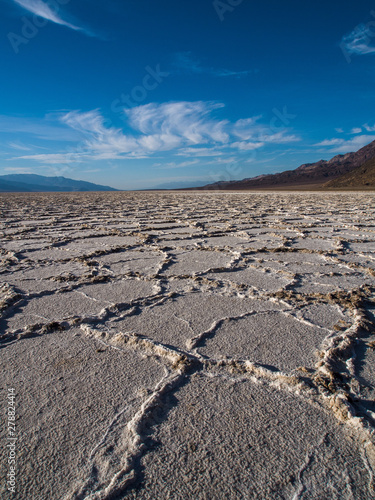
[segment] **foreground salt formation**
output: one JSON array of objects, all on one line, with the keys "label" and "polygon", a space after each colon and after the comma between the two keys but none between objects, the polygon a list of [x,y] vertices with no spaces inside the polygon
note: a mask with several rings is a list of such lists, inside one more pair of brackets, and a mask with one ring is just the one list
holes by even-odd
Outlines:
[{"label": "foreground salt formation", "polygon": [[[375,499],[374,481],[375,367],[375,198],[374,194],[137,193],[54,194],[10,194],[1,196],[0,303],[2,411],[6,411],[6,392],[13,387],[16,393],[16,493],[7,492],[7,447],[1,447],[1,496],[18,499],[250,499]],[[2,443],[8,438],[6,425],[1,430]]]}]

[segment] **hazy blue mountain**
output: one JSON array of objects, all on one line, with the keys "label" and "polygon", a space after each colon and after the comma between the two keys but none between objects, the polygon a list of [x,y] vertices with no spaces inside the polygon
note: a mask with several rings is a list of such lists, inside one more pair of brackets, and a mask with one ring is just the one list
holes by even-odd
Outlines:
[{"label": "hazy blue mountain", "polygon": [[99,185],[85,181],[75,180],[63,177],[49,177],[33,174],[11,174],[0,176],[0,192],[68,192],[77,191],[81,192],[96,191],[117,191],[113,188],[108,186]]}]

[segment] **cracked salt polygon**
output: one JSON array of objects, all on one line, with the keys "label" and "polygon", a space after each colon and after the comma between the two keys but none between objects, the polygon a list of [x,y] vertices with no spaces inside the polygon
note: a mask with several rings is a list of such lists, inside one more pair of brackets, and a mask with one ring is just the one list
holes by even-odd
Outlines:
[{"label": "cracked salt polygon", "polygon": [[167,238],[163,234],[162,239],[155,240],[155,245],[161,248],[165,247],[174,248],[185,248],[194,247],[200,245],[204,242],[203,238],[180,238],[176,239],[176,235]]},{"label": "cracked salt polygon", "polygon": [[202,231],[198,228],[189,226],[175,226],[168,230],[168,234],[174,235],[175,234],[194,234],[199,233]]},{"label": "cracked salt polygon", "polygon": [[30,294],[56,290],[66,287],[70,283],[74,283],[81,278],[90,274],[90,269],[81,262],[75,262],[59,263],[48,262],[39,264],[28,263],[26,268],[24,263],[7,269],[2,275],[3,280],[7,281],[15,286],[23,292]]},{"label": "cracked salt polygon", "polygon": [[147,250],[143,251],[135,250],[124,250],[122,251],[100,256],[96,256],[95,259],[100,265],[112,272],[114,276],[118,277],[130,272],[139,273],[146,276],[155,274],[165,258],[164,254],[157,250]]},{"label": "cracked salt polygon", "polygon": [[203,237],[203,245],[209,247],[233,247],[235,248],[239,246],[240,248],[249,246],[249,240],[242,236],[233,234],[230,234],[226,236],[219,236]]},{"label": "cracked salt polygon", "polygon": [[333,329],[335,325],[341,325],[341,329],[349,328],[354,322],[354,318],[343,308],[341,308],[337,305],[326,304],[317,302],[301,306],[296,313],[297,317],[304,319],[323,328]]},{"label": "cracked salt polygon", "polygon": [[313,368],[317,360],[316,353],[322,342],[331,332],[316,325],[308,324],[282,312],[274,311],[266,311],[252,315],[224,322],[198,346],[198,352],[206,356],[217,359],[224,357],[249,360],[258,363],[283,371],[289,371],[302,366]]},{"label": "cracked salt polygon", "polygon": [[213,323],[223,318],[236,316],[253,311],[277,310],[281,307],[272,302],[253,299],[243,299],[235,297],[227,297],[218,295],[198,293],[188,293],[182,296],[171,298],[161,304],[145,308],[138,314],[134,314],[115,322],[111,325],[113,333],[120,331],[140,334],[162,343],[185,350],[189,347],[189,340],[210,328]]},{"label": "cracked salt polygon", "polygon": [[25,267],[24,263],[19,271],[14,265],[11,270],[8,270],[6,274],[10,280],[14,279],[33,280],[48,280],[53,278],[57,278],[70,275],[76,276],[77,278],[89,272],[89,268],[80,262],[70,262],[64,263],[52,262],[48,262],[40,265],[30,264]]},{"label": "cracked salt polygon", "polygon": [[346,254],[337,256],[336,258],[343,262],[343,263],[354,264],[354,266],[358,265],[364,267],[364,268],[375,269],[375,259],[373,258],[369,255],[361,255],[350,253],[351,254]]},{"label": "cracked salt polygon", "polygon": [[372,420],[375,421],[375,375],[374,371],[375,361],[375,336],[373,335],[367,339],[361,339],[357,341],[355,348],[355,353],[354,364],[356,376],[359,383],[356,393],[356,398],[354,402],[354,406],[359,406],[371,412],[369,415]]},{"label": "cracked salt polygon", "polygon": [[349,247],[352,252],[364,254],[364,255],[375,256],[375,241],[364,241],[360,243],[356,242],[357,243],[349,243]]},{"label": "cracked salt polygon", "polygon": [[89,254],[96,251],[107,250],[118,247],[136,244],[139,240],[139,238],[132,236],[122,236],[104,235],[93,238],[84,238],[66,242],[58,248],[68,251],[72,256]]},{"label": "cracked salt polygon", "polygon": [[282,239],[276,238],[277,237],[272,238],[265,236],[266,237],[252,238],[250,239],[244,247],[247,250],[252,250],[265,249],[263,248],[270,249],[274,249],[280,247],[283,243]]},{"label": "cracked salt polygon", "polygon": [[102,302],[108,304],[120,304],[129,303],[134,300],[139,298],[151,296],[155,294],[153,282],[147,281],[131,279],[125,279],[117,282],[112,282],[96,283],[80,286],[77,292],[82,292],[88,297]]},{"label": "cracked salt polygon", "polygon": [[249,267],[242,269],[236,269],[218,272],[211,272],[207,274],[207,278],[223,281],[228,281],[254,288],[256,290],[264,292],[273,292],[282,289],[292,281],[290,277],[288,278],[281,274],[259,270]]},{"label": "cracked salt polygon", "polygon": [[206,250],[200,250],[202,251],[194,250],[184,251],[175,251],[171,254],[173,259],[171,264],[163,271],[162,275],[191,275],[195,273],[201,273],[207,271],[212,268],[226,268],[230,263],[232,258],[233,257],[225,253]]},{"label": "cracked salt polygon", "polygon": [[158,426],[153,428],[152,439],[157,445],[141,458],[141,464],[144,478],[121,496],[125,500],[135,499],[152,500],[158,498],[195,499],[222,498],[233,500],[241,498],[275,499],[282,498],[298,498],[317,500],[327,498],[338,500],[345,498],[370,498],[368,489],[369,475],[362,462],[359,444],[355,442],[344,428],[338,426],[334,418],[323,410],[302,399],[263,384],[233,377],[197,374],[173,394],[165,406],[165,416]]},{"label": "cracked salt polygon", "polygon": [[354,271],[351,273],[339,274],[335,274],[332,276],[324,274],[323,275],[317,274],[307,274],[298,276],[298,282],[291,288],[298,293],[327,293],[339,290],[349,290],[357,288],[365,284],[366,280],[369,284],[371,281],[375,282],[374,278],[368,277],[364,280],[363,274]]},{"label": "cracked salt polygon", "polygon": [[1,248],[5,249],[9,251],[18,252],[32,251],[37,250],[41,250],[51,243],[47,239],[15,239],[7,241],[7,240],[1,242]]},{"label": "cracked salt polygon", "polygon": [[[149,393],[164,376],[164,369],[153,360],[142,356],[132,350],[117,350],[106,346],[94,339],[85,338],[80,330],[55,332],[36,338],[23,339],[8,346],[6,358],[1,362],[1,393],[6,394],[7,388],[14,387],[16,391],[17,437],[17,492],[25,492],[30,499],[63,498],[74,485],[83,484],[95,472],[97,479],[106,483],[121,467],[121,461],[127,449],[126,424],[139,409]],[[5,445],[0,451],[1,462],[6,464],[7,454]],[[6,429],[3,425],[0,431],[1,440],[5,442]],[[3,481],[0,493],[5,494]],[[18,499],[25,496],[21,493]]]},{"label": "cracked salt polygon", "polygon": [[6,319],[1,320],[2,326],[9,330],[13,331],[26,328],[29,325],[59,321],[59,322],[73,317],[86,317],[98,315],[108,303],[101,301],[94,300],[78,291],[68,291],[70,292],[46,294],[39,297],[27,298],[19,305],[15,307],[11,314],[7,315]]},{"label": "cracked salt polygon", "polygon": [[335,249],[336,241],[333,239],[329,239],[315,238],[307,237],[305,238],[295,238],[290,245],[291,248],[301,249],[305,249],[319,251],[329,251]]}]

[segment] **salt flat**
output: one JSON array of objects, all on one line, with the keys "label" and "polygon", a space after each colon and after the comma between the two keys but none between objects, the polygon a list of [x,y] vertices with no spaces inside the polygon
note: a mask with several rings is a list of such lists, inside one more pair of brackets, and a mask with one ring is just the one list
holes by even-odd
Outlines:
[{"label": "salt flat", "polygon": [[233,193],[113,192],[105,193],[0,194],[0,302],[1,412],[7,412],[7,392],[14,388],[16,396],[16,493],[7,491],[9,429],[4,424],[0,431],[1,497],[34,500],[125,499],[375,499],[375,368],[375,193]]}]

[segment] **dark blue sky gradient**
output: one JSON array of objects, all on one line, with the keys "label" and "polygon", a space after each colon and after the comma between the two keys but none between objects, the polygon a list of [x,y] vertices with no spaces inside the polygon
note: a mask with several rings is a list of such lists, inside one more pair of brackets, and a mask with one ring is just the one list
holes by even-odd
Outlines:
[{"label": "dark blue sky gradient", "polygon": [[[0,101],[0,174],[26,172],[48,175],[59,175],[113,185],[120,188],[147,188],[159,185],[191,185],[233,178],[240,178],[294,168],[303,163],[358,149],[375,138],[374,94],[375,58],[375,3],[365,0],[353,2],[325,1],[243,1],[211,0],[72,0],[56,1],[58,18],[79,30],[37,17],[44,27],[35,28],[35,10],[43,6],[42,0],[4,0],[0,6],[0,51],[2,66]],[[158,69],[162,72],[159,81],[144,77]],[[198,103],[192,115],[188,103]],[[246,127],[246,133],[238,134],[238,127]]]}]

